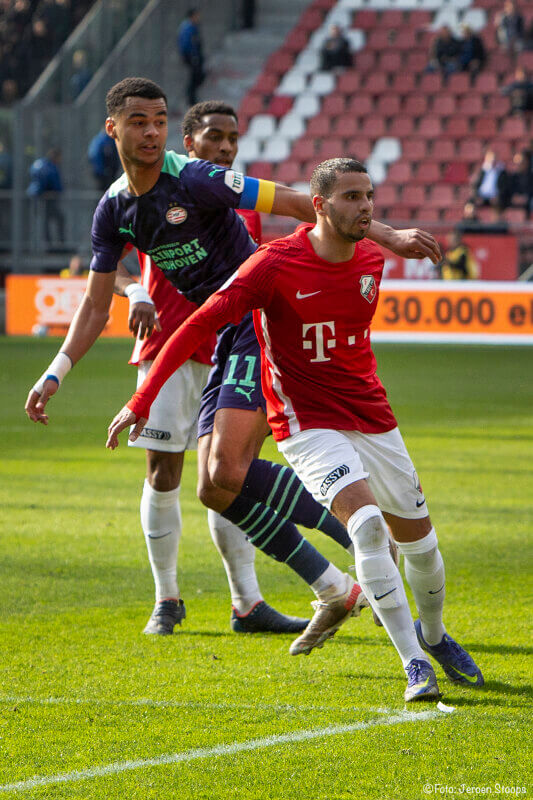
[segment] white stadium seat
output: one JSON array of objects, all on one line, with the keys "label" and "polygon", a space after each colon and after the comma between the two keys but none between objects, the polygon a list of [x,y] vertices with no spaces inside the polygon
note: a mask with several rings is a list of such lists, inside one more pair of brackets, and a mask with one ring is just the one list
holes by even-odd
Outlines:
[{"label": "white stadium seat", "polygon": [[291,111],[282,118],[278,127],[277,134],[282,137],[291,140],[298,138],[304,134],[306,127],[301,116]]},{"label": "white stadium seat", "polygon": [[291,96],[297,96],[306,90],[306,85],[307,83],[305,74],[290,70],[282,79],[276,90],[276,94],[279,94]]},{"label": "white stadium seat", "polygon": [[270,138],[274,134],[276,127],[276,120],[274,116],[266,114],[258,114],[252,118],[247,133],[249,137],[260,140],[265,140]]},{"label": "white stadium seat", "polygon": [[336,81],[335,75],[330,72],[317,72],[312,77],[308,88],[309,92],[319,95],[325,95],[329,94],[334,90]]},{"label": "white stadium seat", "polygon": [[401,147],[400,142],[398,139],[391,137],[382,137],[376,142],[371,155],[373,159],[377,159],[384,163],[391,163],[397,160],[401,155]]},{"label": "white stadium seat", "polygon": [[261,156],[261,161],[274,162],[279,163],[285,161],[289,156],[291,148],[291,144],[289,140],[277,136],[266,143]]},{"label": "white stadium seat", "polygon": [[292,114],[299,116],[305,119],[315,116],[320,111],[320,101],[316,94],[310,94],[309,92],[305,92],[299,96],[298,96],[291,111]]}]

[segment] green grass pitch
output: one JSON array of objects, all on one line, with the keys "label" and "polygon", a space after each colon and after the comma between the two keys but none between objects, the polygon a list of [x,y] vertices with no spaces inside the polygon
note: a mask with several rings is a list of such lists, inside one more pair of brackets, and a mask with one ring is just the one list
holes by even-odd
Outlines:
[{"label": "green grass pitch", "polygon": [[[446,626],[471,652],[484,671],[486,686],[478,691],[450,685],[438,669],[444,702],[458,709],[449,716],[428,705],[406,710],[402,697],[405,682],[400,663],[383,630],[375,627],[368,612],[347,624],[330,643],[309,657],[289,657],[290,636],[232,634],[229,629],[229,599],[224,572],[207,530],[206,515],[195,496],[195,454],[188,455],[182,488],[183,534],[180,551],[180,585],[189,615],[174,637],[146,637],[141,632],[153,604],[153,586],[138,517],[145,455],[124,445],[112,454],[104,449],[106,426],[133,391],[135,372],[126,363],[131,346],[127,341],[100,341],[74,370],[50,405],[51,422],[47,429],[29,422],[22,411],[27,391],[57,351],[58,340],[0,339],[2,429],[0,559],[0,797],[102,800],[360,800],[415,800],[435,796],[526,796],[533,791],[527,731],[531,720],[530,557],[528,542],[533,503],[531,476],[533,433],[532,349],[520,348],[377,345],[380,372],[421,479],[447,566]],[[290,570],[258,554],[257,567],[264,595],[276,608],[302,616],[310,611],[311,592]],[[309,538],[340,567],[347,569],[350,558],[333,543],[313,531]],[[278,458],[270,441],[264,455]]]}]

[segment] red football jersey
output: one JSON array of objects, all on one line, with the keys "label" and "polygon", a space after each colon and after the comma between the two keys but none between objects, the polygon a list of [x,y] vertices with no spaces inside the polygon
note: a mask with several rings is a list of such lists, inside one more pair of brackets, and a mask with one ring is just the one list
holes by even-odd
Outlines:
[{"label": "red football jersey", "polygon": [[[370,344],[369,327],[377,305],[384,258],[378,246],[365,238],[356,244],[354,257],[346,262],[334,263],[318,258],[307,235],[312,226],[303,226],[292,235],[263,246],[242,265],[231,282],[209,299],[167,345],[154,366],[154,370],[128,405],[139,416],[148,416],[147,411],[160,386],[202,338],[226,322],[238,322],[248,310],[253,309],[257,334],[262,348],[262,381],[268,407],[268,420],[276,440],[281,440],[301,430],[319,428],[379,433],[390,430],[397,425],[382,384],[376,374],[376,363]],[[168,352],[168,366],[159,367],[165,360]]]},{"label": "red football jersey", "polygon": [[[162,329],[160,333],[154,330],[151,336],[143,340],[137,340],[129,363],[135,365],[143,361],[151,361],[155,359],[160,350],[168,339],[187,317],[197,309],[196,305],[188,301],[164,276],[163,272],[154,266],[150,257],[138,252],[141,271],[141,283],[148,292],[155,304]],[[261,220],[258,212],[251,210],[238,210],[238,214],[242,217],[250,235],[256,243],[260,245],[262,233]],[[216,340],[215,334],[199,344],[198,348],[190,358],[195,361],[205,364],[210,364]]]}]

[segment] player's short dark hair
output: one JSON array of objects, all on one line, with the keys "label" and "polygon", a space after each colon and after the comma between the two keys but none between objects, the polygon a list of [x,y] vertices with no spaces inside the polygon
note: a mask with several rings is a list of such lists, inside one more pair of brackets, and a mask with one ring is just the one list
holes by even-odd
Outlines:
[{"label": "player's short dark hair", "polygon": [[163,99],[167,105],[167,97],[163,90],[154,82],[146,78],[134,77],[128,77],[115,84],[108,92],[106,96],[106,105],[107,115],[111,116],[121,111],[125,105],[127,97],[139,97],[145,99]]},{"label": "player's short dark hair", "polygon": [[238,123],[238,118],[237,113],[233,107],[222,101],[214,100],[210,100],[198,103],[189,108],[184,117],[182,123],[182,131],[183,135],[192,135],[196,131],[204,127],[204,117],[213,114],[220,114],[234,117]]},{"label": "player's short dark hair", "polygon": [[367,170],[363,163],[353,158],[333,158],[320,163],[314,168],[310,181],[311,196],[318,195],[328,198],[333,191],[339,174],[354,172],[367,173]]}]

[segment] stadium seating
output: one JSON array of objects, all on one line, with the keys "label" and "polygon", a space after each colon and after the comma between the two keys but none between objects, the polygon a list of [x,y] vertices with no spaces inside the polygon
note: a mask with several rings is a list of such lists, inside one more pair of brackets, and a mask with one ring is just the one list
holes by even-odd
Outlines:
[{"label": "stadium seating", "polygon": [[[377,186],[376,205],[382,215],[391,219],[450,222],[460,216],[463,203],[469,197],[472,172],[480,166],[486,148],[496,147],[499,157],[509,161],[516,150],[533,139],[533,120],[509,115],[509,100],[501,94],[501,88],[513,78],[514,64],[510,56],[497,47],[492,19],[501,4],[494,0],[315,0],[303,13],[297,26],[287,36],[278,58],[275,53],[266,63],[264,71],[244,100],[241,115],[248,127],[239,158],[249,160],[256,175],[263,164],[267,173],[284,182],[301,185],[318,161],[345,154],[364,160]],[[457,72],[444,81],[441,74],[427,71],[430,46],[438,26],[447,22],[455,28],[464,23],[481,33],[489,55],[488,64],[474,80],[468,73]],[[354,67],[326,73],[318,71],[320,47],[333,21],[346,28],[354,51]],[[519,53],[518,62],[533,71],[533,52]],[[512,219],[525,216],[522,209],[514,209]],[[255,139],[256,147],[247,143]]]}]

